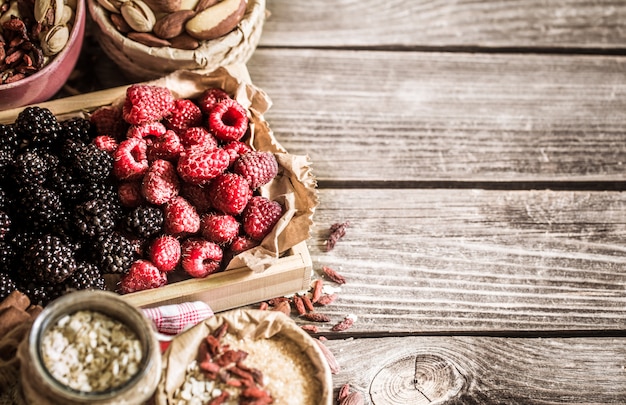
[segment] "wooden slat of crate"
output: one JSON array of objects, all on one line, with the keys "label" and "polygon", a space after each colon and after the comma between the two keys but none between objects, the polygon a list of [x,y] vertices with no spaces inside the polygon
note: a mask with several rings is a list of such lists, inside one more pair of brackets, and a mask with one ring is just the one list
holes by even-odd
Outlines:
[{"label": "wooden slat of crate", "polygon": [[177,282],[160,288],[133,293],[121,296],[133,305],[140,307],[150,307],[198,300],[208,303],[214,312],[222,311],[266,300],[272,298],[292,294],[299,291],[308,290],[311,278],[312,264],[309,252],[305,242],[301,242],[289,250],[288,255],[279,259],[276,263],[264,271],[256,273],[246,268],[230,270],[212,275],[202,279],[193,279]]}]

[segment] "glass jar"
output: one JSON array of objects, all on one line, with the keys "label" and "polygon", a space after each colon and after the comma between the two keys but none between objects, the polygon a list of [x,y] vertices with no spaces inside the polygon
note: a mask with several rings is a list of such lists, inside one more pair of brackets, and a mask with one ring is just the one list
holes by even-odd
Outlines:
[{"label": "glass jar", "polygon": [[[70,293],[50,303],[34,321],[28,336],[20,346],[18,352],[21,362],[21,378],[23,393],[27,403],[48,404],[143,404],[151,398],[159,381],[161,373],[161,355],[159,343],[151,323],[140,310],[126,302],[118,295],[112,292],[84,290]],[[123,360],[119,359],[119,366],[111,375],[120,370],[124,372],[131,370],[130,377],[116,386],[96,391],[76,389],[54,377],[44,360],[44,338],[48,332],[71,319],[78,321],[78,311],[86,311],[92,314],[99,313],[111,319],[114,324],[118,322],[129,328],[138,340],[142,355],[137,355],[138,360],[131,369],[127,360],[128,356]],[[113,349],[107,348],[111,361],[115,360]],[[112,330],[99,327],[105,335]],[[94,337],[98,334],[93,330],[90,336]],[[121,327],[117,325],[114,330],[119,331]],[[73,342],[71,338],[62,341]],[[83,363],[88,364],[91,358]]]}]

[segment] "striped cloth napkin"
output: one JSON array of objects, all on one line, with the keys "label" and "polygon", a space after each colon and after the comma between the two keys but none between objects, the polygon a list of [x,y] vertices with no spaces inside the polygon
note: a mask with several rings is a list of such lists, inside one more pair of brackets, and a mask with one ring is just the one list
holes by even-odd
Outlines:
[{"label": "striped cloth napkin", "polygon": [[159,335],[159,340],[165,341],[170,340],[177,334],[214,315],[212,310],[209,305],[201,301],[192,301],[179,304],[174,304],[142,309],[144,315],[152,321]]}]

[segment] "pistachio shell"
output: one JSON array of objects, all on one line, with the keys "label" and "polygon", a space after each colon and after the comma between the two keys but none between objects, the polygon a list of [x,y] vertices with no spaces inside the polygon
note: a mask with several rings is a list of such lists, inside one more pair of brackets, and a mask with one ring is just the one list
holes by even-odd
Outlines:
[{"label": "pistachio shell", "polygon": [[12,0],[9,5],[9,6],[8,10],[3,13],[0,17],[0,24],[1,24],[9,20],[11,17],[13,15],[21,18],[21,15],[19,11],[19,8],[17,0]]},{"label": "pistachio shell", "polygon": [[58,25],[51,28],[43,37],[41,41],[41,47],[43,51],[46,56],[52,56],[57,54],[64,48],[67,43],[69,39],[69,28],[64,25]]},{"label": "pistachio shell", "polygon": [[156,21],[156,18],[154,13],[146,3],[141,0],[131,0],[124,3],[120,9],[122,15],[130,27],[137,32],[151,32]]},{"label": "pistachio shell", "polygon": [[60,25],[64,14],[64,0],[52,0],[51,2],[54,6],[54,24],[52,25]]},{"label": "pistachio shell", "polygon": [[47,13],[49,9],[52,5],[51,0],[35,0],[34,7],[34,16],[37,22],[43,22],[46,17]]},{"label": "pistachio shell", "polygon": [[67,24],[73,19],[74,15],[74,11],[71,7],[66,4],[63,8],[63,16],[60,22],[58,23],[61,25],[65,25]]}]

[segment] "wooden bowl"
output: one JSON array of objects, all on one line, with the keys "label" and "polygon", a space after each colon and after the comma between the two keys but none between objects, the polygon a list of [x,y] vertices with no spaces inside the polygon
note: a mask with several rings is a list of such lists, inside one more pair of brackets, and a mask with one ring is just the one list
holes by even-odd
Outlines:
[{"label": "wooden bowl", "polygon": [[105,9],[95,0],[87,0],[88,8],[95,25],[94,29],[96,37],[105,54],[116,63],[127,77],[134,81],[140,81],[157,79],[177,70],[199,70],[212,71],[220,67],[240,63],[245,64],[251,56],[259,42],[266,16],[265,0],[249,0],[245,14],[237,27],[229,33],[219,38],[200,42],[200,46],[194,50],[184,50],[167,47],[150,47],[129,39],[115,28],[109,17],[110,12]]},{"label": "wooden bowl", "polygon": [[58,92],[65,83],[76,65],[83,44],[86,14],[84,0],[78,0],[75,12],[75,21],[70,33],[69,39],[64,49],[56,55],[39,71],[25,78],[12,83],[0,85],[0,110],[15,108],[48,100]]}]

